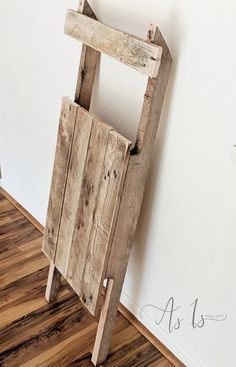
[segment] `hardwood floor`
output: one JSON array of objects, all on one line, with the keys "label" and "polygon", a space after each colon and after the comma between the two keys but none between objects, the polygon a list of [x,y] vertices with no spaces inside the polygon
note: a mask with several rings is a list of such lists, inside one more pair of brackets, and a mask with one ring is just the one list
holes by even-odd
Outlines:
[{"label": "hardwood floor", "polygon": [[[32,223],[0,193],[0,366],[9,367],[24,367],[44,366],[61,367],[93,367],[90,361],[97,324],[93,317],[84,309],[78,298],[65,282],[62,283],[58,300],[50,304],[47,303],[44,296],[48,269],[48,260],[41,251],[42,241],[42,234]],[[174,367],[164,356],[119,313],[118,313],[110,350],[107,361],[102,365],[106,367]]]}]

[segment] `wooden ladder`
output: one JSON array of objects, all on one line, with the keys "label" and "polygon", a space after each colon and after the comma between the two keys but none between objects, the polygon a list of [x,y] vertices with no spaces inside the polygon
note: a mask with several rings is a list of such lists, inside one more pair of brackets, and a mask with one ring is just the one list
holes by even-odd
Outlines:
[{"label": "wooden ladder", "polygon": [[[67,10],[65,26],[65,33],[83,43],[74,102],[63,97],[48,209],[43,246],[43,251],[51,261],[45,298],[50,302],[56,298],[62,274],[79,296],[85,306],[99,321],[92,358],[93,365],[101,365],[106,359],[115,318],[139,215],[153,148],[172,62],[169,50],[158,28],[150,28],[147,41],[120,31],[99,22],[87,1],[80,1],[79,11]],[[148,80],[135,146],[131,149],[132,142],[125,138],[111,126],[90,113],[90,105],[97,65],[101,51],[148,76]],[[104,298],[102,294],[104,280],[107,280]]]}]

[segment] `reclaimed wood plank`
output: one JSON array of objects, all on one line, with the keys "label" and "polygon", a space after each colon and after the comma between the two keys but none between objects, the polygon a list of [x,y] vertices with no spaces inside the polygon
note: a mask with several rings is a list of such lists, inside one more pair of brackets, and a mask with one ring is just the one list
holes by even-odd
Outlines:
[{"label": "reclaimed wood plank", "polygon": [[84,14],[94,19],[98,19],[97,18],[95,14],[87,0],[81,0],[79,1],[78,12],[79,12]]},{"label": "reclaimed wood plank", "polygon": [[110,130],[102,169],[98,196],[96,206],[93,215],[93,220],[89,242],[88,246],[87,257],[81,281],[81,291],[86,300],[86,307],[93,307],[93,298],[97,299],[101,293],[105,274],[107,261],[109,253],[121,196],[123,187],[124,179],[130,155],[131,142],[122,136],[114,130]]},{"label": "reclaimed wood plank", "polygon": [[157,76],[162,52],[162,47],[143,40],[142,39],[128,34],[103,24],[85,15],[69,9],[67,13],[65,25],[65,33],[70,36],[93,48],[110,56],[135,69],[144,74],[154,78]]},{"label": "reclaimed wood plank", "polygon": [[83,176],[87,153],[90,137],[93,119],[92,115],[88,113],[83,109],[78,107],[78,109],[75,126],[75,131],[72,146],[68,174],[64,203],[62,211],[61,221],[57,247],[55,261],[56,265],[64,277],[66,277],[68,266],[74,228],[76,220],[76,216],[81,189],[83,182]]},{"label": "reclaimed wood plank", "polygon": [[[134,238],[144,193],[146,181],[151,161],[150,159],[158,127],[165,94],[170,73],[172,61],[168,48],[158,28],[153,32],[149,32],[153,37],[153,42],[160,44],[163,48],[163,54],[158,75],[156,79],[149,78],[147,85],[147,89],[144,98],[144,102],[135,149],[130,158],[129,162],[122,196],[109,259],[106,277],[114,280],[109,305],[104,318],[99,322],[98,333],[101,337],[96,339],[94,350],[96,353],[93,357],[94,363],[101,364],[105,361],[108,351],[112,330],[116,315],[129,257]],[[100,328],[105,331],[99,333]]]},{"label": "reclaimed wood plank", "polygon": [[48,275],[47,285],[45,295],[47,302],[51,302],[55,300],[57,297],[60,286],[61,276],[61,274],[55,266],[53,262],[51,260],[50,265]]},{"label": "reclaimed wood plank", "polygon": [[[81,284],[85,262],[87,261],[89,240],[90,238],[93,221],[93,216],[96,206],[100,183],[103,164],[105,155],[109,133],[112,128],[98,119],[94,118],[87,153],[83,177],[83,181],[80,193],[76,218],[76,223],[74,231],[69,262],[66,279],[68,280],[72,287],[80,296],[83,302],[86,303],[86,299],[82,293]],[[94,299],[94,303],[97,304],[98,299]]]},{"label": "reclaimed wood plank", "polygon": [[[89,111],[92,95],[93,88],[97,67],[99,60],[100,52],[84,44],[83,43],[81,52],[80,63],[78,72],[77,81],[75,95],[75,102],[81,106]],[[92,18],[97,20],[96,16],[90,6],[87,0],[80,0],[79,7],[78,11]]]},{"label": "reclaimed wood plank", "polygon": [[43,250],[50,260],[54,261],[57,244],[60,225],[61,213],[63,205],[65,188],[66,186],[67,174],[71,150],[71,146],[73,137],[77,110],[77,105],[69,100],[68,98],[63,98],[60,119],[55,156],[52,179],[51,186],[45,230],[43,246]]}]

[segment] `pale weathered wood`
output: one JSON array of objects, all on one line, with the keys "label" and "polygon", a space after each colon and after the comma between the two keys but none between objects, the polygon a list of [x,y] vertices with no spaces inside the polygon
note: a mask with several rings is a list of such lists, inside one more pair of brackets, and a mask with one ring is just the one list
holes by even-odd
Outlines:
[{"label": "pale weathered wood", "polygon": [[54,301],[57,297],[58,291],[59,291],[61,276],[60,272],[57,269],[53,263],[54,262],[51,262],[48,274],[48,277],[46,290],[45,297],[48,302],[50,302]]},{"label": "pale weathered wood", "polygon": [[99,190],[96,202],[96,207],[93,214],[93,221],[90,236],[86,260],[81,281],[81,291],[86,300],[86,306],[89,308],[93,306],[94,298],[98,299],[101,293],[105,274],[107,261],[108,257],[117,216],[120,200],[122,193],[124,180],[130,155],[130,150],[131,142],[126,139],[114,130],[110,130],[101,175]]},{"label": "pale weathered wood", "polygon": [[99,366],[100,364],[104,362],[103,355],[107,355],[108,349],[108,344],[103,343],[104,335],[105,332],[106,334],[106,324],[108,319],[107,317],[109,312],[111,299],[112,295],[113,286],[114,282],[113,279],[109,279],[107,284],[104,303],[103,304],[100,316],[95,342],[92,355],[92,362],[95,366]]},{"label": "pale weathered wood", "polygon": [[106,310],[105,317],[98,330],[100,337],[97,342],[98,346],[95,343],[96,359],[99,363],[104,362],[106,358],[115,318],[126,271],[131,248],[134,238],[136,228],[141,206],[148,172],[150,165],[153,146],[156,135],[165,94],[170,72],[172,60],[168,49],[160,31],[156,29],[154,38],[154,42],[160,44],[163,48],[163,54],[159,71],[157,78],[148,80],[147,89],[144,99],[144,103],[140,123],[140,130],[137,137],[142,136],[141,144],[137,141],[135,150],[129,161],[126,177],[113,238],[112,246],[108,264],[106,277],[113,280],[113,284],[110,296],[109,306]]},{"label": "pale weathered wood", "polygon": [[92,94],[95,77],[100,54],[97,50],[83,44],[81,53],[80,64],[78,72],[76,89],[75,96],[75,102],[89,111],[90,107]]},{"label": "pale weathered wood", "polygon": [[[58,140],[55,160],[48,209],[47,222],[45,232],[43,250],[48,257],[54,260],[60,226],[60,220],[64,199],[65,188],[67,177],[68,164],[64,169],[64,176],[56,174],[58,170],[56,167],[58,164],[57,159],[62,162],[64,161],[58,157],[58,152],[60,149],[60,137],[58,133]],[[92,95],[92,91],[96,73],[97,66],[99,59],[99,52],[83,44],[81,54],[79,70],[78,71],[77,82],[75,94],[75,102],[89,111]],[[95,19],[97,19],[87,0],[81,0],[79,4],[79,11]],[[63,154],[65,159],[64,164],[68,163],[69,155]],[[58,181],[62,187],[57,186]],[[72,140],[73,135],[69,136]],[[68,153],[70,152],[69,146],[68,148]]]},{"label": "pale weathered wood", "polygon": [[111,243],[111,239],[114,228],[114,224],[116,216],[123,185],[124,176],[126,172],[131,142],[126,139],[119,134],[110,126],[98,119],[94,117],[83,175],[83,180],[77,203],[78,206],[68,268],[66,277],[71,285],[80,296],[92,314],[96,313],[99,302],[102,284],[104,277],[106,261]]},{"label": "pale weathered wood", "polygon": [[[95,315],[101,302],[100,294],[103,280],[108,278],[108,285],[105,301],[102,307],[92,361],[96,364],[101,364],[106,358],[129,257],[141,206],[154,143],[170,71],[172,60],[164,39],[158,30],[149,32],[149,41],[145,41],[104,25],[93,19],[95,16],[86,0],[81,0],[79,10],[86,13],[92,17],[68,10],[65,28],[65,33],[84,42],[78,76],[75,100],[89,111],[92,92],[99,52],[104,52],[111,56],[151,77],[148,81],[135,147],[129,157],[130,142],[118,134],[108,125],[94,117],[92,119],[90,136],[87,146],[81,148],[83,156],[77,152],[71,155],[71,170],[67,176],[68,194],[63,202],[64,207],[61,222],[57,260],[56,264],[91,313]],[[84,141],[79,132],[76,141]],[[70,206],[72,196],[76,201]],[[81,159],[81,170],[77,163]],[[73,151],[78,143],[74,144]]]},{"label": "pale weathered wood", "polygon": [[79,106],[78,109],[75,126],[75,131],[72,146],[72,150],[70,160],[64,203],[62,212],[60,230],[59,232],[57,248],[55,260],[56,265],[64,277],[66,277],[69,260],[72,241],[73,233],[75,225],[80,193],[83,181],[83,175],[86,158],[92,125],[93,117]]},{"label": "pale weathered wood", "polygon": [[54,260],[59,232],[62,208],[63,208],[64,194],[66,186],[67,175],[68,169],[75,123],[77,110],[77,105],[69,100],[68,98],[63,98],[57,141],[55,157],[53,171],[50,194],[48,208],[43,247],[44,253],[48,256],[50,260]]},{"label": "pale weathered wood", "polygon": [[[84,44],[83,43],[82,48],[80,62],[78,73],[77,80],[75,95],[75,102],[79,104],[82,107],[88,110],[90,109],[90,106],[93,88],[97,67],[99,60],[100,52]],[[78,11],[94,19],[97,19],[87,0],[80,0],[79,7]]]},{"label": "pale weathered wood", "polygon": [[[68,269],[66,277],[73,288],[81,298],[85,304],[87,300],[81,292],[81,284],[85,262],[87,258],[87,254],[90,236],[93,220],[93,213],[96,207],[96,202],[100,184],[101,174],[107,143],[109,132],[112,127],[94,119],[90,139],[85,165],[82,188],[81,188],[76,219],[76,224],[74,230],[70,256]],[[95,304],[97,301],[95,298],[94,300]]]},{"label": "pale weathered wood", "polygon": [[168,81],[171,68],[172,64],[172,58],[166,43],[161,33],[157,27],[152,26],[148,34],[148,35],[152,41],[162,46],[163,51],[161,64],[159,72],[157,79],[149,79],[147,85],[142,111],[141,117],[137,134],[136,147],[136,153],[140,152],[144,146],[147,152],[142,154],[143,160],[147,160],[150,165],[150,155],[152,151],[152,144],[155,140],[163,104]]},{"label": "pale weathered wood", "polygon": [[158,73],[162,51],[162,47],[145,41],[140,38],[133,36],[103,24],[87,16],[72,10],[68,10],[65,25],[65,33],[87,45],[114,58],[146,75],[153,77],[156,77]]},{"label": "pale weathered wood", "polygon": [[81,0],[79,1],[78,12],[79,12],[84,14],[94,19],[98,19],[97,18],[90,5],[87,0]]}]

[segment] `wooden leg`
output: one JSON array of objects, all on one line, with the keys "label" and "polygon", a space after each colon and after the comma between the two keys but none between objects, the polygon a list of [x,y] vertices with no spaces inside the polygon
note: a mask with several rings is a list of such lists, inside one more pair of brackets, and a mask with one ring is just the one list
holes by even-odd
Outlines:
[{"label": "wooden leg", "polygon": [[109,279],[107,285],[104,303],[102,307],[96,336],[95,343],[92,356],[92,362],[95,366],[99,366],[105,361],[107,356],[111,338],[112,332],[116,317],[118,305],[120,297],[121,287],[118,287],[118,283],[116,283],[113,279]]},{"label": "wooden leg", "polygon": [[52,261],[50,264],[50,266],[48,276],[47,285],[46,290],[45,297],[48,302],[51,302],[55,300],[57,296],[60,285],[61,275],[60,273],[56,268]]}]

